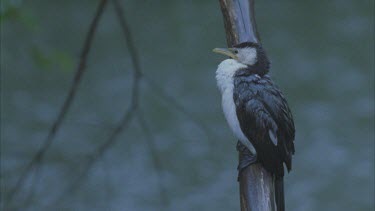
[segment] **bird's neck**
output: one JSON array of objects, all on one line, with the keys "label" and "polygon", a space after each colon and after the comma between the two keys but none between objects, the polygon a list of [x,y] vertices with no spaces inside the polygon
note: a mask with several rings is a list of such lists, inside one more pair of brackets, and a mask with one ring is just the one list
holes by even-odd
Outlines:
[{"label": "bird's neck", "polygon": [[253,64],[251,65],[247,65],[246,72],[247,70],[248,74],[256,74],[262,77],[262,76],[266,75],[269,71],[270,65],[270,63],[267,57],[264,52],[259,52],[257,57],[257,61]]},{"label": "bird's neck", "polygon": [[254,64],[256,65],[248,66],[238,71],[236,75],[255,75],[255,74],[260,76],[261,77],[262,77],[268,73],[269,71],[267,67],[260,65]]},{"label": "bird's neck", "polygon": [[220,63],[216,72],[216,78],[218,87],[222,93],[226,90],[232,90],[233,88],[233,78],[240,69],[245,69],[248,67],[247,66],[233,59],[226,59]]},{"label": "bird's neck", "polygon": [[234,77],[245,77],[253,75],[258,75],[256,76],[262,77],[266,75],[266,74],[270,71],[259,68],[255,68],[250,66],[247,66],[247,67],[239,69],[238,69],[234,75]]}]

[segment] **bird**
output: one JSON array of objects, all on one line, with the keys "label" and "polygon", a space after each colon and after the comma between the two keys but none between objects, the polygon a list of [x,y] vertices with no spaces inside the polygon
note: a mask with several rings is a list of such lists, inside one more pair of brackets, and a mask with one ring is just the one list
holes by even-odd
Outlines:
[{"label": "bird", "polygon": [[276,206],[278,211],[285,211],[284,187],[283,183],[284,171],[284,163],[289,173],[292,168],[292,156],[295,152],[294,142],[295,136],[295,128],[292,113],[284,96],[278,87],[269,76],[270,62],[264,49],[261,44],[253,42],[243,42],[228,48],[214,48],[213,52],[225,55],[229,57],[220,63],[216,71],[216,82],[221,94],[221,102],[224,115],[227,122],[234,135],[251,153],[255,158],[241,168],[245,168],[254,163],[261,163],[264,168],[271,174],[274,180]]}]

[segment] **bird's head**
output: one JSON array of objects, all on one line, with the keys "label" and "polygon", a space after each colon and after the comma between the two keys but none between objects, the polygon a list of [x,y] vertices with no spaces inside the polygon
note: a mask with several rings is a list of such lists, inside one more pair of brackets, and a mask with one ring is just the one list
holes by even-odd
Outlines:
[{"label": "bird's head", "polygon": [[260,44],[251,42],[245,42],[235,45],[231,48],[217,48],[213,49],[213,52],[223,54],[247,66],[257,72],[262,72],[267,73],[269,69],[270,63],[264,50]]}]

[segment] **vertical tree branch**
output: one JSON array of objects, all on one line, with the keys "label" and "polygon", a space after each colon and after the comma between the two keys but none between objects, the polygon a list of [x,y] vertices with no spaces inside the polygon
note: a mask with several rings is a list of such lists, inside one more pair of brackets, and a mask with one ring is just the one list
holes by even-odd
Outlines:
[{"label": "vertical tree branch", "polygon": [[[261,164],[254,164],[241,171],[239,176],[241,211],[271,211],[275,210],[273,179],[271,175],[263,168]],[[227,45],[230,47],[236,44],[247,41],[256,42],[261,42],[257,31],[254,12],[254,0],[219,0],[224,20],[224,24],[227,40]],[[248,159],[252,159],[253,155],[240,142],[238,147],[239,155],[239,162]]]},{"label": "vertical tree branch", "polygon": [[219,0],[224,20],[224,25],[226,33],[227,41],[228,46],[232,46],[232,45],[247,41],[256,42],[261,42],[258,34],[255,20],[254,7],[254,0]]}]

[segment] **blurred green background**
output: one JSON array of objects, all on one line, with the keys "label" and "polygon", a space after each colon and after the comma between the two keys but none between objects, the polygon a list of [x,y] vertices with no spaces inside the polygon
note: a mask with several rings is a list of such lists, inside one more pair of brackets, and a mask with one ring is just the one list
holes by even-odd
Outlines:
[{"label": "blurred green background", "polygon": [[[220,97],[214,76],[217,65],[224,58],[210,52],[213,48],[226,46],[222,17],[218,1],[124,0],[122,2],[139,53],[142,70],[147,77],[152,79],[169,96],[175,99],[189,114],[184,114],[169,101],[163,100],[155,90],[142,82],[141,109],[151,132],[161,166],[155,170],[144,132],[136,121],[132,121],[128,129],[119,136],[115,143],[94,166],[75,192],[54,203],[83,169],[86,161],[99,145],[103,144],[129,105],[131,85],[132,67],[126,44],[112,4],[108,5],[104,13],[89,56],[87,70],[74,103],[61,129],[47,154],[40,173],[28,180],[9,206],[14,209],[31,210],[239,210],[236,142],[223,117],[220,105]],[[286,178],[286,205],[289,210],[374,210],[374,2],[349,0],[319,1],[287,1],[256,1],[256,12],[258,27],[264,45],[272,62],[271,75],[286,95],[295,117],[296,131],[296,151],[293,170]],[[1,187],[2,203],[26,165],[39,148],[57,115],[71,82],[84,38],[99,1],[90,0],[40,1],[1,0]],[[161,176],[168,203],[161,203],[157,170]],[[25,197],[34,183],[34,195]]]}]

